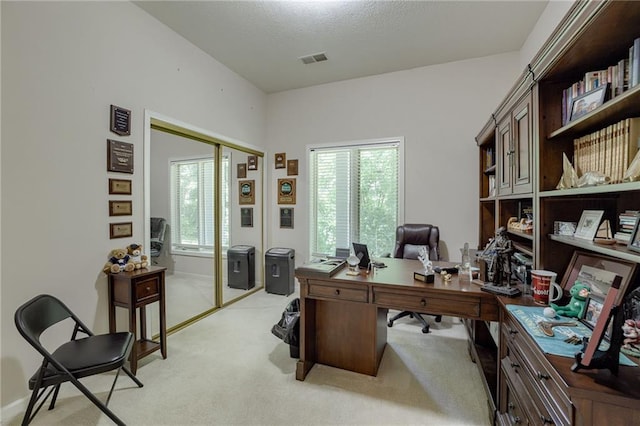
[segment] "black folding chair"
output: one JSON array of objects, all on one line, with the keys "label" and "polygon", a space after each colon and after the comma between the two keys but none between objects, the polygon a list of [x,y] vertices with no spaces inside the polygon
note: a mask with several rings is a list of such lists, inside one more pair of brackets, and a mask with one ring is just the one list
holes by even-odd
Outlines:
[{"label": "black folding chair", "polygon": [[[32,393],[22,424],[28,425],[52,393],[53,397],[48,409],[53,410],[62,383],[70,382],[77,388],[118,425],[125,425],[107,406],[116,384],[120,371],[123,370],[140,388],[144,385],[124,366],[134,342],[134,336],[130,331],[99,335],[94,335],[67,306],[55,297],[48,295],[39,295],[19,307],[14,316],[16,326],[20,334],[44,357],[41,366],[29,381],[29,387]],[[74,324],[71,340],[63,344],[51,352],[40,343],[40,337],[45,330],[68,318],[72,319]],[[101,402],[79,379],[86,377],[118,369],[105,403]],[[87,337],[77,338],[78,332],[84,333]],[[40,404],[34,409],[39,400]]]}]

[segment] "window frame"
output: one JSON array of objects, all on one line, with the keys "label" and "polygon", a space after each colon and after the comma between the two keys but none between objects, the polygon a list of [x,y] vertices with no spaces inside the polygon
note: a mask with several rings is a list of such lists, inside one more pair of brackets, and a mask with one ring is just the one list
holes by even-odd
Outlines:
[{"label": "window frame", "polygon": [[[313,171],[311,155],[313,151],[336,149],[349,149],[366,148],[378,146],[382,146],[397,145],[398,177],[397,188],[398,186],[397,203],[397,225],[405,223],[405,160],[404,149],[405,141],[404,137],[392,137],[385,138],[337,142],[333,143],[307,145],[306,149],[307,153],[307,162],[309,170],[309,176],[307,184],[307,192],[309,195],[309,212],[307,219],[310,258],[329,256],[333,256],[335,253],[319,253],[314,250],[315,240],[313,233],[316,226],[312,223],[316,215],[314,203],[312,199],[314,180],[312,175]],[[349,215],[353,225],[357,230],[359,223],[359,211],[350,211]],[[351,160],[352,164],[357,161],[353,157]],[[351,249],[352,240],[347,248]],[[357,194],[352,194],[352,197],[357,197]]]}]

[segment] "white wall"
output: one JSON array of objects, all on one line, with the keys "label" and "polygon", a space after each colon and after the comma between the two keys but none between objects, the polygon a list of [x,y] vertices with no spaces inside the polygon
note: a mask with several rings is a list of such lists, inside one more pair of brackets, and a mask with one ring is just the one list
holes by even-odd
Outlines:
[{"label": "white wall", "polygon": [[[17,306],[39,293],[47,292],[58,296],[99,332],[107,331],[107,278],[101,271],[110,249],[142,241],[146,226],[143,221],[143,112],[148,109],[255,146],[264,144],[266,95],[132,4],[123,2],[2,2],[2,225],[2,338],[2,406],[27,395],[26,383],[38,364],[37,356],[18,335],[12,317]],[[133,238],[110,241],[108,207],[108,177],[133,179]],[[107,137],[133,143],[135,148],[135,174],[106,173],[106,141]],[[109,113],[110,103],[132,110],[132,135],[122,138],[109,132]]]},{"label": "white wall", "polygon": [[[474,138],[521,72],[518,52],[421,68],[272,94],[268,96],[267,147],[274,152],[286,152],[288,158],[299,158],[297,202],[295,209],[295,228],[291,231],[278,229],[278,205],[270,204],[270,232],[267,238],[270,245],[295,248],[297,265],[309,258],[308,239],[308,166],[306,145],[401,136],[405,137],[405,223],[432,223],[440,227],[444,255],[457,262],[460,257],[459,248],[467,242],[476,247],[478,238],[477,187],[478,159]],[[271,155],[267,160],[267,169],[274,175],[273,159]],[[271,197],[275,195],[275,177],[271,177]]]}]

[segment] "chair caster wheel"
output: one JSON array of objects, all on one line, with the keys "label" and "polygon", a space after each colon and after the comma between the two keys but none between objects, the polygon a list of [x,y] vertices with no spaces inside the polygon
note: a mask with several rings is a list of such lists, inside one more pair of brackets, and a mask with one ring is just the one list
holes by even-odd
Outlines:
[{"label": "chair caster wheel", "polygon": [[387,324],[387,325],[390,329],[393,325],[393,321],[388,321]]},{"label": "chair caster wheel", "polygon": [[425,333],[423,334],[429,333],[429,328],[430,330],[429,326],[424,327],[422,329],[422,333]]}]

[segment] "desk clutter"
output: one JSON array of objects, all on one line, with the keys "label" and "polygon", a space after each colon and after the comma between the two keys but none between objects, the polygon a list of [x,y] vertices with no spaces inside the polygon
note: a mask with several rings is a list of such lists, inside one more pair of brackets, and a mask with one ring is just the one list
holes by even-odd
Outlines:
[{"label": "desk clutter", "polygon": [[[575,325],[568,325],[552,324],[556,321],[551,321],[544,314],[544,307],[540,306],[531,306],[513,305],[509,304],[505,306],[509,312],[514,316],[533,339],[543,352],[548,354],[571,358],[574,358],[576,353],[580,351],[583,337],[591,337],[592,331],[588,327],[572,318],[564,317],[558,317],[558,322],[571,323]],[[620,353],[620,364],[627,366],[635,366],[637,365],[624,355]],[[553,335],[549,336],[546,332],[546,327],[539,325],[542,323],[549,323],[550,321],[553,326]],[[604,341],[599,349],[606,350],[608,346],[608,342]]]}]

